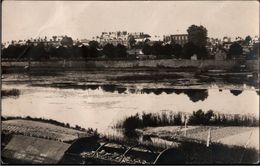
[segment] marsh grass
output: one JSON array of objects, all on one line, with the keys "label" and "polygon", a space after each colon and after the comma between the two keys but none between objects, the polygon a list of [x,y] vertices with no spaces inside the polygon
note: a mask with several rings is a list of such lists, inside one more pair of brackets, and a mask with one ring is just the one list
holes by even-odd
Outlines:
[{"label": "marsh grass", "polygon": [[16,97],[20,95],[20,90],[16,89],[11,89],[7,90],[1,90],[1,96],[4,97]]},{"label": "marsh grass", "polygon": [[224,114],[216,113],[211,110],[206,112],[199,110],[192,113],[193,114],[182,113],[180,112],[174,113],[171,111],[165,111],[158,113],[145,113],[132,115],[116,123],[115,128],[121,128],[125,131],[129,133],[139,128],[151,127],[170,126],[183,126],[186,117],[188,121],[188,125],[194,126],[198,125],[213,126],[240,126],[255,127],[259,126],[259,119],[251,115],[229,114]]}]

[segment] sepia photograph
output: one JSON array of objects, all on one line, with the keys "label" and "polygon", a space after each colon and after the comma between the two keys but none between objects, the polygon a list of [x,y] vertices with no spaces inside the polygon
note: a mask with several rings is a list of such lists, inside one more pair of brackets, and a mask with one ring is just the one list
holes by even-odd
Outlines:
[{"label": "sepia photograph", "polygon": [[1,160],[2,165],[19,164],[72,164],[76,165],[99,164],[112,165],[147,164],[151,165],[168,164],[259,164],[259,48],[260,44],[259,31],[260,6],[258,1],[67,1],[16,1],[2,0],[1,5]]}]

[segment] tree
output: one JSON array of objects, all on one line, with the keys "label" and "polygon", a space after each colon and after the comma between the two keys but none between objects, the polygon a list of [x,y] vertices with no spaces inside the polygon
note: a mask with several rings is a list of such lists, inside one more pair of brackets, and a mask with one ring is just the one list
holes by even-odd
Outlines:
[{"label": "tree", "polygon": [[89,56],[93,58],[97,58],[99,54],[97,48],[99,48],[99,43],[96,41],[93,40],[89,42]]},{"label": "tree", "polygon": [[109,44],[106,44],[103,48],[103,53],[104,53],[106,57],[110,58],[114,58],[114,54],[115,48],[113,44],[107,43]]},{"label": "tree", "polygon": [[163,55],[166,55],[167,57],[171,57],[172,53],[173,53],[173,49],[172,45],[168,44],[167,44],[163,46],[163,53],[162,51]]},{"label": "tree", "polygon": [[209,123],[211,119],[214,115],[213,111],[211,110],[207,111],[205,114],[205,119],[204,117],[205,121],[205,124],[209,124]]},{"label": "tree", "polygon": [[157,56],[163,53],[163,49],[162,42],[158,42],[158,41],[154,43],[152,47],[152,54],[157,55]]},{"label": "tree", "polygon": [[193,56],[195,54],[197,54],[198,50],[198,48],[194,43],[190,42],[189,42],[185,44],[183,48],[183,54],[181,58],[184,59],[190,59],[192,55]]},{"label": "tree", "polygon": [[236,42],[234,43],[230,46],[228,56],[229,54],[229,58],[235,58],[240,56],[243,52],[242,46]]},{"label": "tree", "polygon": [[253,48],[250,52],[250,53],[247,58],[248,59],[257,59],[259,55],[259,51],[260,45],[259,43],[254,43]]},{"label": "tree", "polygon": [[178,44],[175,44],[173,47],[173,53],[175,57],[176,58],[180,58],[182,54],[182,46]]},{"label": "tree", "polygon": [[89,47],[87,47],[83,45],[81,48],[81,56],[83,59],[87,59],[89,57],[90,51]]},{"label": "tree", "polygon": [[131,35],[130,35],[128,39],[128,43],[131,49],[132,48],[133,48],[136,42],[135,38]]},{"label": "tree", "polygon": [[143,46],[142,51],[145,55],[150,55],[152,52],[152,48],[149,44],[145,43]]},{"label": "tree", "polygon": [[115,49],[114,53],[115,57],[122,58],[126,58],[127,56],[127,54],[126,50],[127,50],[125,46],[121,44],[118,44],[115,48]]},{"label": "tree", "polygon": [[99,48],[99,43],[97,41],[93,40],[88,43],[90,48],[92,47],[93,48],[97,48],[95,49]]},{"label": "tree", "polygon": [[73,41],[71,37],[66,36],[62,38],[61,43],[63,46],[72,46],[73,45]]},{"label": "tree", "polygon": [[189,119],[189,124],[195,125],[204,124],[205,120],[204,113],[201,109],[195,112],[194,110],[193,113]]},{"label": "tree", "polygon": [[252,40],[251,36],[248,35],[245,39],[245,41],[244,41],[246,45],[249,45]]},{"label": "tree", "polygon": [[188,38],[189,42],[191,42],[197,46],[199,47],[204,46],[206,45],[207,41],[207,29],[201,25],[199,26],[195,25],[191,25],[188,29],[187,31],[188,33]]},{"label": "tree", "polygon": [[197,53],[198,59],[207,59],[209,54],[208,53],[208,52],[205,46],[202,46],[198,48]]}]

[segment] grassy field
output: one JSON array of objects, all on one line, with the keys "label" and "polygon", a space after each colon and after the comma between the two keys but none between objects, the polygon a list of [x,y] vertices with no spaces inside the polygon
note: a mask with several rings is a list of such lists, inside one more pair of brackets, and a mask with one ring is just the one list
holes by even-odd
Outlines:
[{"label": "grassy field", "polygon": [[162,138],[177,137],[183,137],[191,139],[198,140],[205,142],[207,139],[209,127],[211,130],[211,141],[217,143],[217,142],[229,145],[245,146],[247,143],[247,147],[250,147],[255,148],[259,150],[259,128],[255,127],[228,127],[206,126],[190,126],[188,127],[186,132],[186,136],[184,136],[185,130],[185,128],[181,128],[180,126],[166,126],[162,127],[149,127],[142,130],[140,131],[145,135],[149,135]]},{"label": "grassy field", "polygon": [[70,141],[74,140],[78,138],[78,134],[84,134],[84,132],[55,125],[43,122],[40,122],[28,120],[15,119],[17,120],[8,120],[2,121],[2,131],[4,132],[20,134],[25,135],[32,136],[54,140],[66,142],[66,141]]}]

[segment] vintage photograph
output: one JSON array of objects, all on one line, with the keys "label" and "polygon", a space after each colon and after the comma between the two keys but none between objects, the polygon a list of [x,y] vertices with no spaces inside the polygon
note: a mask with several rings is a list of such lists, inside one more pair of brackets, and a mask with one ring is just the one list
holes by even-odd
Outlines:
[{"label": "vintage photograph", "polygon": [[4,0],[1,4],[2,23],[1,38],[1,164],[137,164],[259,164],[259,22],[259,1],[253,1],[12,1]]}]

